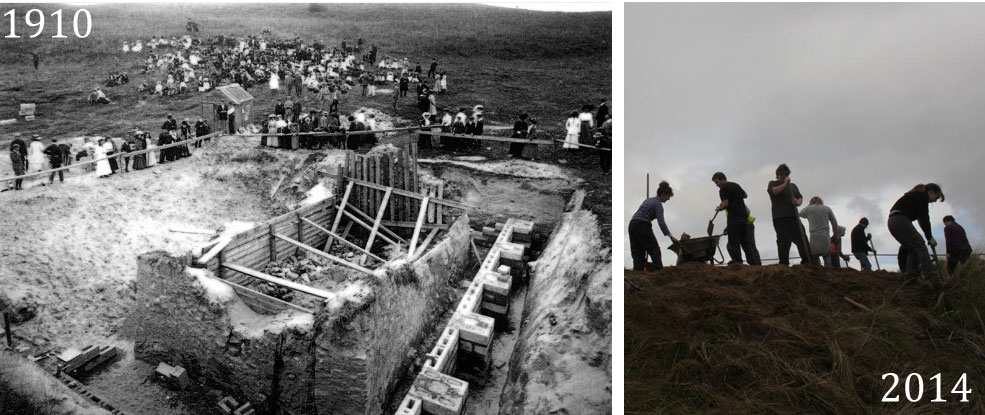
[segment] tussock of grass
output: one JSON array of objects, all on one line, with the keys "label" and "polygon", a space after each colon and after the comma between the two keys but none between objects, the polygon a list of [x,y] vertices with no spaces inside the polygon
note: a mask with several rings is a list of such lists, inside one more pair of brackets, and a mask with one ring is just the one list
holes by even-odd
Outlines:
[{"label": "tussock of grass", "polygon": [[[627,278],[642,289],[626,291],[626,413],[778,414],[797,413],[854,414],[871,413],[985,413],[985,401],[976,399],[960,404],[949,392],[962,373],[967,373],[970,386],[985,385],[984,324],[978,324],[975,307],[985,314],[985,264],[978,260],[963,267],[944,291],[940,305],[936,305],[941,292],[925,281],[902,283],[898,274],[798,267],[716,268],[701,263],[672,267],[654,274],[627,273]],[[915,404],[907,401],[899,385],[902,403],[879,402],[892,383],[880,379],[886,372],[896,372],[903,380],[909,372],[923,375],[925,387],[923,400]],[[942,396],[949,403],[929,403],[936,393],[930,376],[943,373]],[[843,300],[847,296],[871,309],[866,312]]]},{"label": "tussock of grass", "polygon": [[109,415],[107,411],[85,403],[81,403],[81,399],[54,378],[47,375],[37,366],[18,356],[5,352],[0,351],[0,415]]}]

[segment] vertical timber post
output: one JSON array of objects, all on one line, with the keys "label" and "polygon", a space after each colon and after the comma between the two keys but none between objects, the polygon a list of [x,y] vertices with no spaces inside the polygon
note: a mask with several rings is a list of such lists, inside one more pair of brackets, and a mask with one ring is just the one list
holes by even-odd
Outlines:
[{"label": "vertical timber post", "polygon": [[12,334],[9,321],[9,317],[8,312],[4,311],[3,314],[4,326],[6,339],[8,347],[13,347]]},{"label": "vertical timber post", "polygon": [[276,240],[274,226],[272,223],[268,225],[269,237],[269,246],[270,262],[277,262]]}]

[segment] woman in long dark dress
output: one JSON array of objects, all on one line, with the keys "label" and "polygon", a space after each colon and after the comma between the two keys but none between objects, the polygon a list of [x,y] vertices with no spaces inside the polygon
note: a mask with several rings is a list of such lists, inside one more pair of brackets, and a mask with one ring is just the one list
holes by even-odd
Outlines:
[{"label": "woman in long dark dress", "polygon": [[[525,145],[522,152],[522,158],[530,160],[536,160],[538,155],[538,146],[532,143],[523,144]],[[537,120],[532,118],[530,118],[529,125],[527,135],[527,139],[531,141],[535,140],[538,135]]]},{"label": "woman in long dark dress", "polygon": [[[515,123],[513,129],[513,133],[512,138],[526,138],[529,126],[527,122],[528,114],[523,112]],[[512,157],[521,158],[525,144],[523,143],[515,142],[510,145],[509,153]]]},{"label": "woman in long dark dress", "polygon": [[[134,135],[134,147],[135,151],[141,151],[147,148],[146,140],[143,132],[137,131]],[[141,170],[147,167],[147,154],[140,154],[133,157],[133,166],[134,170]]]},{"label": "woman in long dark dress", "polygon": [[578,116],[579,122],[580,120],[579,143],[585,145],[594,145],[593,132],[595,124],[592,112],[591,112],[595,107],[591,105],[584,105]]}]

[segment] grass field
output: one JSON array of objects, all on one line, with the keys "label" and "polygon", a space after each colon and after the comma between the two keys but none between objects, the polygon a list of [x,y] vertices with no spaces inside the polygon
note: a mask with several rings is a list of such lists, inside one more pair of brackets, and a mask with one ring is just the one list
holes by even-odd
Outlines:
[{"label": "grass field", "polygon": [[[359,36],[380,48],[379,56],[404,57],[426,69],[432,58],[438,59],[439,69],[449,72],[449,93],[437,96],[439,106],[455,108],[483,104],[488,126],[510,126],[517,115],[524,111],[540,121],[540,128],[549,138],[563,138],[563,123],[569,111],[604,100],[611,104],[611,13],[569,13],[541,12],[464,4],[204,4],[131,4],[125,5],[99,4],[84,6],[93,16],[92,34],[86,39],[74,39],[70,26],[62,25],[69,39],[51,39],[51,26],[38,38],[28,39],[31,32],[23,23],[18,29],[21,39],[1,39],[0,48],[0,119],[16,118],[20,103],[37,103],[38,120],[0,127],[0,143],[5,149],[13,133],[40,134],[44,139],[85,135],[121,136],[133,126],[155,133],[169,112],[179,118],[200,116],[201,102],[213,102],[198,91],[173,97],[145,96],[135,92],[142,81],[151,84],[164,77],[159,73],[139,74],[149,48],[138,54],[120,52],[123,41],[185,35],[185,20],[190,17],[199,23],[201,39],[217,35],[259,35],[265,28],[278,37],[303,39],[337,46],[344,37],[352,44]],[[590,184],[585,206],[601,215],[604,241],[611,245],[611,175],[599,173],[597,157],[589,150],[562,154],[565,163]],[[380,109],[414,126],[420,117],[412,93],[393,111],[390,94],[369,98],[354,94],[342,95],[340,110],[348,113],[362,107]],[[85,103],[88,93],[114,71],[127,71],[131,77],[129,85],[102,88],[114,103],[92,106]],[[272,111],[277,96],[263,86],[248,90],[256,97],[254,119]],[[16,4],[18,17],[35,6],[49,14],[60,7],[66,16],[72,16],[79,6]],[[504,158],[507,145],[493,144],[478,153],[489,158]],[[326,104],[316,103],[315,95],[305,92],[304,106],[328,109]],[[40,70],[32,68],[31,51],[41,56]]]}]

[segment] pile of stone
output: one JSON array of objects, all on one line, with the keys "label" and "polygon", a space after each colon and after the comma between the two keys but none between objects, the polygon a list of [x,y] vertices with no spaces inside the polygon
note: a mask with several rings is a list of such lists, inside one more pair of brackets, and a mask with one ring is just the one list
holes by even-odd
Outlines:
[{"label": "pile of stone", "polygon": [[[263,273],[297,283],[309,285],[314,281],[320,280],[320,275],[325,266],[322,260],[314,257],[309,257],[307,253],[292,256],[276,262],[272,261],[265,266],[262,271]],[[293,290],[270,283],[262,283],[254,287],[260,292],[289,302],[293,300],[295,293]]]}]

